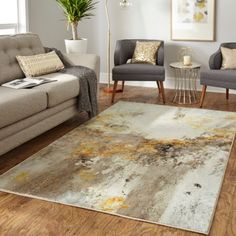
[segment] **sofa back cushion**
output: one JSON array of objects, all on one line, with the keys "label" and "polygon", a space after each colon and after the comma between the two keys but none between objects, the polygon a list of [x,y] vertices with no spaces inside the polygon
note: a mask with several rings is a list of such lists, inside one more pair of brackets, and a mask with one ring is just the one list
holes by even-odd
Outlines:
[{"label": "sofa back cushion", "polygon": [[16,59],[17,54],[18,55],[25,56],[38,54],[43,53],[45,52],[44,48],[37,34],[28,33],[26,34],[21,34],[10,36],[0,36],[0,84],[16,79],[23,78],[25,77]]}]

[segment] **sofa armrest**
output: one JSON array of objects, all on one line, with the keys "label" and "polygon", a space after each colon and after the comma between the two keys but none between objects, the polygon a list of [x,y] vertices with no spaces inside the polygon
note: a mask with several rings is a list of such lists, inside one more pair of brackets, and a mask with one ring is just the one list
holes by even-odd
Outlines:
[{"label": "sofa armrest", "polygon": [[71,54],[63,53],[64,56],[68,61],[71,65],[78,65],[87,67],[94,70],[96,74],[96,75],[99,82],[100,74],[100,57],[94,54],[87,54],[73,53],[69,53]]}]

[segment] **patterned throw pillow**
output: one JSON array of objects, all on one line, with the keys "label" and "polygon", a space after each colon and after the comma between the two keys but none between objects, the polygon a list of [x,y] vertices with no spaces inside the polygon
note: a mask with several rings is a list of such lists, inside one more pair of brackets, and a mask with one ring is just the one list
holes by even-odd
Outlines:
[{"label": "patterned throw pillow", "polygon": [[149,64],[156,65],[157,56],[157,52],[159,48],[161,43],[156,41],[141,41],[143,42],[138,41],[137,40],[136,45],[132,60],[132,63],[145,63]]},{"label": "patterned throw pillow", "polygon": [[232,49],[223,47],[221,47],[222,59],[223,59],[222,61],[222,65],[221,69],[236,69],[236,49]]},{"label": "patterned throw pillow", "polygon": [[33,77],[51,73],[56,72],[64,68],[64,66],[62,62],[55,52],[56,51],[52,51],[52,52],[41,54],[29,56],[16,56],[16,58],[20,66],[26,77]]}]

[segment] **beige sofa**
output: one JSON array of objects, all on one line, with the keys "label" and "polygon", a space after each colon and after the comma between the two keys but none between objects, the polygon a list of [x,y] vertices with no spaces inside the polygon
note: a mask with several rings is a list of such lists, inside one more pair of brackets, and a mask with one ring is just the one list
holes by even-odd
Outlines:
[{"label": "beige sofa", "polygon": [[[0,86],[0,155],[1,155],[14,148],[71,118],[77,113],[77,97],[79,93],[79,81],[75,76],[61,73],[53,73],[46,76],[56,78],[56,82],[46,84],[30,89],[12,89]],[[4,36],[0,37],[0,84],[19,78],[25,77],[15,58],[16,55],[32,55],[46,52],[38,36],[34,34],[20,34],[12,36]],[[97,78],[99,78],[99,57],[91,54],[64,54],[72,64],[85,66],[91,68],[96,72]]]}]

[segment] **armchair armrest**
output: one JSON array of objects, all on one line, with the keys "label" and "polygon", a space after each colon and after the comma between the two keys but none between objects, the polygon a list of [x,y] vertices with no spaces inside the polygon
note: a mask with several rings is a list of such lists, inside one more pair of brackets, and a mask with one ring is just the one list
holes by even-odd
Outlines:
[{"label": "armchair armrest", "polygon": [[63,54],[67,61],[72,65],[78,65],[87,67],[94,70],[96,74],[98,80],[99,82],[100,72],[100,58],[98,55],[92,54],[88,54],[72,53],[66,54],[68,53],[65,53]]},{"label": "armchair armrest", "polygon": [[221,68],[222,62],[222,56],[220,48],[219,50],[212,55],[210,57],[209,62],[209,66],[211,70],[217,70]]}]

